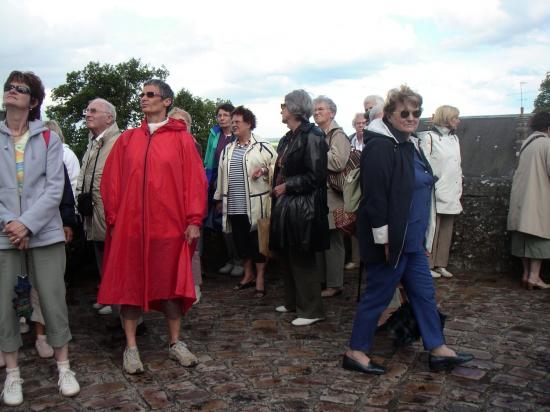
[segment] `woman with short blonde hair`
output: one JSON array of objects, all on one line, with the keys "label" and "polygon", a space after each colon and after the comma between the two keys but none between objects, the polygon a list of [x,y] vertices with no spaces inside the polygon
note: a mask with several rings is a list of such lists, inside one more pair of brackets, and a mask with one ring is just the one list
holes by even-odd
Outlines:
[{"label": "woman with short blonde hair", "polygon": [[436,209],[437,213],[436,220],[435,234],[430,261],[430,265],[432,277],[437,278],[443,277],[448,278],[454,276],[447,269],[452,238],[454,217],[462,212],[460,200],[462,192],[462,176],[460,146],[456,130],[460,123],[459,110],[454,106],[444,105],[437,108],[433,117],[431,129],[423,133],[419,133],[420,145],[432,168],[437,179],[435,185]]}]

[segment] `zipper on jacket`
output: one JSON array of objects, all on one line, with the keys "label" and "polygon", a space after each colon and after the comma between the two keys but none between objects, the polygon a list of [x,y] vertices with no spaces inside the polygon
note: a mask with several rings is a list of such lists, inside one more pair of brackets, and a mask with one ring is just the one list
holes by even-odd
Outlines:
[{"label": "zipper on jacket", "polygon": [[[143,243],[142,248],[145,253],[145,243],[146,239],[145,234],[145,214],[146,192],[146,188],[147,166],[148,153],[153,136],[147,126],[147,132],[148,140],[144,158],[144,172],[142,188],[143,201],[142,208],[142,235]],[[145,264],[145,254],[144,252],[144,266]]]},{"label": "zipper on jacket", "polygon": [[[396,269],[399,263],[400,258],[402,254],[404,247],[404,243],[405,241],[408,228],[408,217],[407,219],[407,223],[405,229],[405,231],[403,237],[402,242],[394,269]],[[412,199],[411,202],[409,206],[409,215],[412,208]]]}]

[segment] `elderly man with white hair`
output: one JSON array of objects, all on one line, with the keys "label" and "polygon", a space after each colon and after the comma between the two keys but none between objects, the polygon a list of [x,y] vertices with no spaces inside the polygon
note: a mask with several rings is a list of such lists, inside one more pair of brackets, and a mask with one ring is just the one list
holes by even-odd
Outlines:
[{"label": "elderly man with white hair", "polygon": [[[97,98],[90,101],[83,113],[89,132],[89,144],[84,155],[75,193],[79,211],[82,216],[86,238],[93,243],[99,273],[102,274],[103,253],[106,227],[103,203],[100,192],[100,186],[104,166],[113,146],[120,134],[116,121],[116,110],[114,105],[102,98]],[[96,303],[94,307],[102,315],[112,314],[112,307],[100,305]],[[89,210],[85,210],[87,205]]]}]

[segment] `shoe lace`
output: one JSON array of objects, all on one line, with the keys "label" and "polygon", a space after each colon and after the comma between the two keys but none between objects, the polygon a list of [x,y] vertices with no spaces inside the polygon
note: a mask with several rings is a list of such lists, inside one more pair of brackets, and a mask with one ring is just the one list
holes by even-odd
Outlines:
[{"label": "shoe lace", "polygon": [[10,378],[8,377],[5,382],[3,391],[2,392],[2,397],[6,394],[10,394],[14,393],[18,391],[18,386],[22,385],[24,381],[20,378]]},{"label": "shoe lace", "polygon": [[125,356],[127,360],[131,363],[138,363],[140,362],[139,353],[137,350],[126,350],[125,352]]},{"label": "shoe lace", "polygon": [[66,384],[71,385],[74,383],[75,378],[75,374],[72,370],[68,369],[63,371],[59,374],[58,386],[62,386]]},{"label": "shoe lace", "polygon": [[181,341],[177,341],[171,348],[172,350],[179,353],[187,353],[188,351],[187,345],[183,342]]}]

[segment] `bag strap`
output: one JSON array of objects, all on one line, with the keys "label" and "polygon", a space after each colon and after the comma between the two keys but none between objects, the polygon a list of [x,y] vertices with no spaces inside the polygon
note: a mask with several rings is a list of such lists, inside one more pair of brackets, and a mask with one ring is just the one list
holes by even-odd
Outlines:
[{"label": "bag strap", "polygon": [[530,144],[537,139],[541,137],[543,137],[543,135],[536,135],[536,136],[521,148],[518,156],[521,155],[521,154],[529,145]]},{"label": "bag strap", "polygon": [[[94,167],[93,168],[91,181],[90,188],[88,192],[92,193],[96,168],[100,152],[101,149],[103,145],[98,143],[98,149],[94,163]],[[84,173],[81,191],[83,194],[85,191],[85,183],[86,173]],[[86,170],[88,166],[89,165],[87,165]]]},{"label": "bag strap", "polygon": [[49,147],[50,137],[51,137],[50,130],[48,129],[42,132],[42,133],[44,141],[45,141],[46,147],[47,148]]}]

